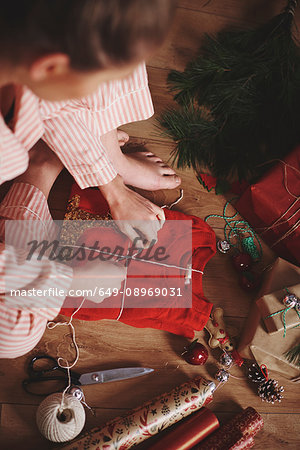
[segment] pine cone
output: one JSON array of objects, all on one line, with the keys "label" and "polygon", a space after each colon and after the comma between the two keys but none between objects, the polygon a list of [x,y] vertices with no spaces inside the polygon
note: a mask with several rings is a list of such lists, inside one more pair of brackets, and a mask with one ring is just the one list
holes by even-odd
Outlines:
[{"label": "pine cone", "polygon": [[266,377],[264,373],[263,373],[261,369],[257,364],[254,363],[249,367],[248,372],[248,377],[252,382],[257,383],[262,383],[266,381]]},{"label": "pine cone", "polygon": [[284,392],[284,390],[283,386],[278,386],[278,382],[277,381],[273,379],[268,379],[270,380],[266,380],[258,386],[258,393],[259,397],[261,397],[263,401],[274,404],[275,401],[281,402],[281,400],[283,397],[282,392]]}]

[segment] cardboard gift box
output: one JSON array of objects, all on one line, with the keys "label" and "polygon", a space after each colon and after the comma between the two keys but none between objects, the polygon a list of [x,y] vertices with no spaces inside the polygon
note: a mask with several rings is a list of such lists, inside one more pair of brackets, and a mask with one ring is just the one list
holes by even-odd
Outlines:
[{"label": "cardboard gift box", "polygon": [[[249,359],[255,359],[259,365],[265,364],[269,370],[278,372],[288,379],[293,380],[298,378],[300,374],[300,368],[288,362],[285,358],[284,354],[294,346],[299,343],[300,335],[300,327],[296,328],[290,328],[284,338],[282,330],[269,335],[266,329],[261,311],[258,305],[259,301],[253,303],[248,317],[246,321],[240,341],[238,351],[242,357]],[[280,258],[278,258],[268,272],[261,290],[261,296],[277,292],[281,287],[281,293],[284,286],[294,286],[300,283],[300,268]]]},{"label": "cardboard gift box", "polygon": [[[259,299],[256,302],[266,329],[270,335],[281,330],[285,336],[287,330],[300,325],[300,321],[299,314],[295,308],[291,308],[287,311],[287,307],[283,304],[283,298],[287,296],[287,292],[284,288],[263,296]],[[295,295],[296,297],[300,298],[300,284],[288,287],[288,292]]]},{"label": "cardboard gift box", "polygon": [[235,207],[239,212],[260,235],[267,244],[280,256],[296,264],[300,264],[300,147],[297,147],[293,152],[286,157],[284,161],[279,161],[272,169],[268,171],[260,181],[248,188],[236,203]]}]

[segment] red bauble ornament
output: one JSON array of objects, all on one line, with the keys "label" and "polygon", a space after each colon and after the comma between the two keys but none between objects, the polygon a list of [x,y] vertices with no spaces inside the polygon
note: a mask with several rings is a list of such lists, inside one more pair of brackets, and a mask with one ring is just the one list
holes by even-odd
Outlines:
[{"label": "red bauble ornament", "polygon": [[188,346],[183,354],[184,358],[189,364],[198,365],[204,365],[206,362],[208,358],[208,352],[205,346],[197,341],[198,340],[195,340]]},{"label": "red bauble ornament", "polygon": [[243,272],[248,271],[250,267],[251,267],[253,262],[251,256],[247,253],[241,252],[239,252],[232,256],[232,262],[235,269],[239,272]]},{"label": "red bauble ornament", "polygon": [[247,271],[241,274],[240,280],[240,284],[243,289],[249,291],[253,290],[259,287],[260,283],[260,279],[259,275],[253,272]]}]

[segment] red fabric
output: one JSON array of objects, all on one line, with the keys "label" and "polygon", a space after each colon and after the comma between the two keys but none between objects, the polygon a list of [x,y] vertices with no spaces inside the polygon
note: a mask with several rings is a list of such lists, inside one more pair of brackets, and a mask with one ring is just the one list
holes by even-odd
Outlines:
[{"label": "red fabric", "polygon": [[[121,316],[120,321],[132,326],[143,328],[147,327],[160,329],[191,338],[194,336],[194,330],[202,330],[209,317],[212,305],[204,296],[202,286],[202,274],[193,271],[192,276],[193,292],[189,292],[192,296],[192,308],[186,308],[180,307],[181,301],[180,297],[172,297],[170,307],[156,307],[146,308],[134,307],[126,308],[126,304],[134,305],[135,301],[141,303],[141,298],[125,297],[125,307]],[[215,235],[212,229],[198,217],[191,216],[175,211],[165,210],[166,220],[183,220],[192,222],[192,260],[193,268],[203,271],[207,262],[215,253]],[[126,287],[132,289],[144,286],[147,274],[158,277],[162,280],[164,286],[180,287],[183,293],[189,290],[184,284],[184,272],[179,270],[176,276],[170,277],[168,270],[164,267],[139,262],[139,267],[135,262],[131,261],[128,271]],[[76,318],[86,320],[116,319],[119,315],[122,298],[121,294],[117,296],[105,299],[100,308],[87,308],[89,302],[85,302],[84,307],[76,314]],[[161,242],[168,245],[168,252],[176,248],[178,254],[183,255],[176,263],[182,267],[187,267],[188,261],[188,253],[185,254],[186,238],[173,227],[164,227],[160,230],[157,244],[153,245],[152,253],[158,248]],[[103,198],[98,190],[88,189],[80,192],[81,199],[79,208],[99,214],[99,210],[103,208]],[[79,240],[88,246],[94,243],[99,233],[99,229],[88,229]],[[105,234],[105,240],[112,238],[113,242],[126,247],[129,241],[112,230]],[[63,307],[60,313],[70,316],[75,309]],[[78,189],[74,188],[71,195],[78,193]],[[151,307],[155,302],[155,298],[151,297]]]},{"label": "red fabric", "polygon": [[198,176],[199,181],[202,182],[203,187],[209,192],[213,189],[216,188],[217,182],[217,178],[209,174],[204,173],[200,173]]},{"label": "red fabric", "polygon": [[[226,188],[225,186],[222,193],[229,192],[231,192],[237,195],[242,195],[249,185],[249,182],[245,180],[241,180],[226,184]],[[198,179],[205,189],[209,192],[213,189],[216,189],[218,182],[217,178],[209,174],[204,173],[200,173],[199,175],[198,173]],[[220,193],[222,192],[217,192]]]},{"label": "red fabric", "polygon": [[94,188],[82,189],[75,183],[71,187],[70,199],[76,194],[80,196],[79,208],[83,210],[92,214],[97,215],[105,216],[109,210],[109,206],[105,199],[100,192],[98,188]]},{"label": "red fabric", "polygon": [[[239,200],[235,206],[241,214],[257,231],[266,243],[280,256],[295,264],[300,263],[300,224],[299,226],[300,214],[300,147],[297,147],[283,162],[279,162],[257,183],[249,187]],[[283,237],[285,238],[279,241]]]}]

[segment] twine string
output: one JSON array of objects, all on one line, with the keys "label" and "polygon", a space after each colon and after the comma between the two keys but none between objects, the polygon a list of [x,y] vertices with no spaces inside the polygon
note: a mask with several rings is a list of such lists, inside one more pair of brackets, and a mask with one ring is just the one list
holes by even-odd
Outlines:
[{"label": "twine string", "polygon": [[[295,231],[296,231],[300,224],[300,218],[289,230],[274,243],[271,246],[271,248],[275,247],[276,245],[285,239],[291,234]],[[298,214],[298,211],[297,212]]]},{"label": "twine string", "polygon": [[70,370],[75,366],[78,361],[80,353],[78,345],[76,339],[76,334],[74,326],[72,323],[73,318],[78,311],[79,311],[86,299],[84,297],[78,308],[74,311],[70,317],[69,321],[63,322],[54,322],[52,321],[47,323],[47,328],[51,330],[59,326],[70,326],[72,333],[72,341],[75,348],[75,359],[71,365],[65,358],[61,357],[57,358],[58,365],[62,368],[67,370],[68,384],[64,390],[62,394],[60,409],[62,412],[65,396],[68,390],[72,384],[71,379],[71,375]]},{"label": "twine string", "polygon": [[[72,340],[75,350],[75,359],[71,365],[64,357],[59,357],[57,360],[59,366],[67,371],[68,380],[68,384],[63,392],[60,407],[60,411],[62,413],[65,396],[72,384],[71,375],[71,370],[78,362],[80,354],[78,345],[76,339],[76,334],[74,326],[72,322],[75,315],[82,307],[86,299],[83,298],[79,306],[73,312],[70,317],[69,321],[63,322],[48,322],[47,327],[50,331],[58,326],[68,326],[71,328],[72,336]],[[129,259],[136,260],[139,253],[139,251],[135,254],[131,256],[127,254],[122,256],[117,254],[84,246],[71,245],[75,248],[82,248],[95,251],[103,254],[117,257],[118,260]],[[175,265],[141,259],[139,258],[138,260],[145,263],[149,263],[171,268],[175,268],[180,270],[197,272],[203,274],[203,271],[191,268],[188,268]],[[121,306],[120,311],[116,320],[120,320],[125,306],[126,287],[128,271],[128,267],[127,266],[125,275]],[[22,208],[30,212],[36,218],[41,221],[47,235],[46,228],[40,215],[28,207],[23,205]],[[180,194],[177,200],[170,205],[164,205],[161,207],[170,209],[181,201],[183,197],[183,189],[180,189]],[[83,397],[82,403],[91,410],[94,415],[94,412],[86,402],[84,393],[82,391]],[[11,206],[11,208],[16,208],[18,207]]]},{"label": "twine string", "polygon": [[287,174],[287,167],[288,167],[294,170],[300,175],[300,170],[297,169],[297,168],[286,163],[282,160],[279,159],[278,161],[282,163],[284,166],[284,186],[286,190],[293,198],[298,199],[299,197],[299,195],[294,194],[289,190],[287,182],[288,181]]},{"label": "twine string", "polygon": [[169,205],[165,205],[161,206],[162,209],[166,208],[170,209],[177,204],[183,199],[183,189],[180,189],[180,194],[177,200],[176,200],[172,203]]},{"label": "twine string", "polygon": [[[70,365],[67,360],[61,357],[58,358],[58,362],[59,366],[67,370],[68,378],[68,385],[64,390],[62,394],[61,406],[60,407],[62,411],[63,407],[64,399],[66,393],[71,386],[71,378],[70,369],[74,367],[78,361],[79,357],[79,349],[78,345],[76,341],[76,336],[75,329],[72,323],[73,318],[75,315],[81,308],[86,299],[84,297],[82,301],[76,310],[72,314],[68,322],[50,322],[46,325],[48,329],[53,329],[59,326],[70,326],[72,331],[72,339],[76,352],[76,356],[74,362]],[[173,265],[164,263],[160,263],[139,258],[138,260],[146,263],[150,263],[155,264],[169,268],[175,268],[187,271],[191,270],[203,274],[203,271],[196,269],[192,269],[180,266]],[[115,256],[122,259],[128,259],[136,260],[136,258],[139,254],[139,250],[131,256],[129,254],[120,257],[120,255],[115,253],[107,252],[103,251],[99,249],[96,250],[88,247],[80,247],[89,250],[93,250],[97,252],[110,255]],[[125,306],[126,288],[128,269],[126,266],[126,272],[124,282],[122,298],[120,310],[118,316],[115,320],[119,321],[121,317]],[[93,410],[86,404],[84,396],[84,403],[93,413]],[[78,248],[80,246],[72,245],[72,247]]]},{"label": "twine string", "polygon": [[[281,313],[283,313],[282,318],[282,320],[284,328],[284,332],[283,337],[285,338],[287,330],[286,323],[286,313],[290,310],[294,308],[300,321],[300,314],[296,307],[295,306],[293,307],[290,306],[278,311],[271,314],[265,317],[265,319],[273,317]],[[292,328],[300,327],[300,324],[297,325]]]},{"label": "twine string", "polygon": [[[288,186],[288,179],[287,168],[294,170],[300,176],[300,170],[293,166],[280,159],[273,159],[267,162],[273,162],[277,161],[283,164],[283,168],[284,174],[283,181],[284,187],[286,191],[291,197],[295,199],[293,203],[287,208],[285,212],[282,213],[280,217],[273,222],[270,226],[265,227],[257,228],[262,235],[268,231],[277,227],[286,222],[286,220],[290,220],[300,212],[297,210],[287,219],[283,219],[289,212],[300,200],[300,196],[291,192]],[[300,223],[300,219],[293,227],[293,231],[291,229],[274,244],[271,246],[273,247],[288,236],[292,232],[296,229],[297,229]],[[295,6],[297,3],[295,1]]]},{"label": "twine string", "polygon": [[[227,215],[227,208],[235,198],[234,198],[226,202],[224,206],[222,215],[217,214],[213,214],[209,215],[205,218],[205,222],[212,218],[217,218],[221,219],[225,221],[224,234],[224,238],[229,242],[231,246],[236,248],[242,245],[242,241],[247,238],[247,237],[242,238],[242,236],[247,234],[249,238],[253,238],[253,242],[247,244],[247,248],[251,256],[255,259],[261,259],[263,252],[261,243],[259,238],[255,231],[252,229],[247,221],[240,219],[236,219],[238,215],[237,211],[233,216]],[[233,238],[238,238],[238,243],[233,243]],[[254,241],[258,242],[258,250],[256,247]]]},{"label": "twine string", "polygon": [[[132,255],[120,255],[115,253],[103,251],[103,250],[91,248],[86,246],[79,246],[74,244],[72,247],[77,248],[83,248],[87,250],[92,250],[96,252],[101,253],[106,255],[115,256],[119,259],[126,259],[137,260],[137,256],[139,255],[139,251]],[[169,264],[153,261],[138,258],[138,261],[163,266],[169,268],[174,268],[188,272],[192,271],[199,273],[203,275],[204,273],[203,271],[193,268],[180,266]],[[126,290],[128,270],[127,266],[125,275],[124,282],[120,311],[116,319],[114,319],[118,321],[121,317],[124,310],[125,304]],[[75,311],[77,312],[82,305]]]},{"label": "twine string", "polygon": [[291,216],[286,219],[284,219],[284,218],[294,206],[298,203],[299,199],[298,197],[288,208],[287,208],[285,212],[281,214],[281,216],[274,221],[270,226],[264,227],[260,227],[256,229],[260,231],[260,234],[263,234],[277,227],[278,227],[286,222],[286,220],[290,220],[291,219],[299,213],[299,210],[296,210]]},{"label": "twine string", "polygon": [[88,250],[92,250],[95,252],[101,253],[105,255],[108,255],[117,257],[117,259],[122,260],[135,260],[146,263],[151,264],[162,266],[169,268],[173,268],[188,271],[193,270],[191,271],[203,274],[204,274],[204,272],[200,270],[193,268],[191,268],[169,264],[159,262],[140,258],[137,259],[137,255],[138,256],[140,252],[139,251],[136,253],[132,255],[121,255],[117,253],[103,251],[103,250],[92,248],[94,247],[81,246],[75,245],[77,244],[73,244],[69,246],[76,248],[80,248]]},{"label": "twine string", "polygon": [[239,377],[235,376],[230,373],[230,377],[231,377],[238,380],[244,380],[248,378],[246,377]]},{"label": "twine string", "polygon": [[121,304],[120,310],[118,315],[116,319],[118,321],[119,321],[123,313],[125,305],[126,289],[127,283],[127,279],[128,269],[129,268],[125,267],[126,272],[125,274],[123,290]]}]

